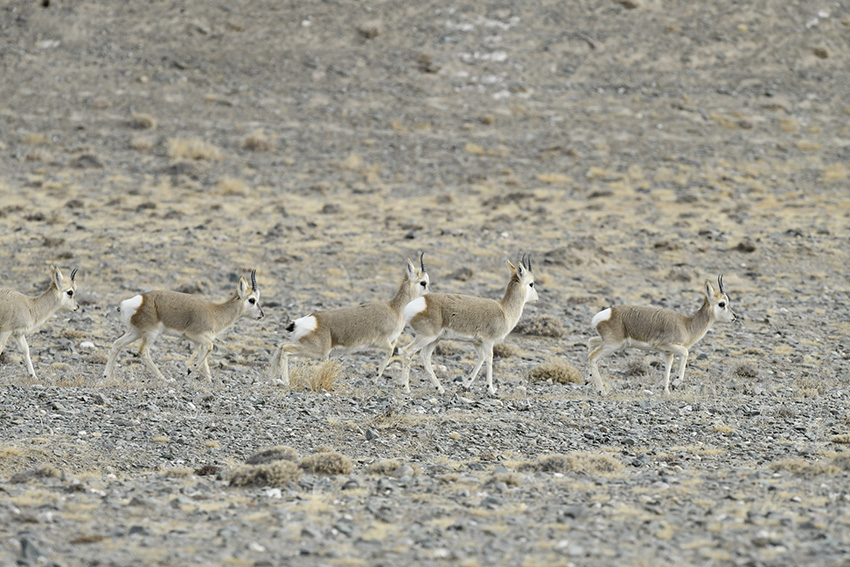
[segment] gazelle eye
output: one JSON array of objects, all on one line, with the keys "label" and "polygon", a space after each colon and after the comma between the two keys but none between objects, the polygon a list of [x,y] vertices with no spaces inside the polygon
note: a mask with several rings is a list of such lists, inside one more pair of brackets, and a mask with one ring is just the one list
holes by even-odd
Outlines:
[{"label": "gazelle eye", "polygon": [[530,282],[529,285],[529,287],[533,288],[534,286],[534,282]]},{"label": "gazelle eye", "polygon": [[254,304],[256,303],[256,299],[252,297],[253,298],[249,298],[249,303],[253,305]]},{"label": "gazelle eye", "polygon": [[427,285],[427,283],[425,281],[421,281],[420,284],[422,287],[426,287]]},{"label": "gazelle eye", "polygon": [[74,295],[74,291],[72,290],[68,290],[67,293],[68,296],[71,297]]},{"label": "gazelle eye", "polygon": [[724,308],[726,307],[726,303],[722,301],[718,303],[718,305],[720,308]]}]

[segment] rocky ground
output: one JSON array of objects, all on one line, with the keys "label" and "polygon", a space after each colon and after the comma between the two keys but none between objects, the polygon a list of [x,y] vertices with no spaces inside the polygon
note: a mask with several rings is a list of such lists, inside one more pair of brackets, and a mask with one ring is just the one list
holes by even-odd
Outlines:
[{"label": "rocky ground", "polygon": [[[80,312],[58,314],[29,339],[38,380],[28,378],[15,344],[0,359],[0,563],[28,565],[659,565],[841,565],[850,546],[848,392],[848,215],[850,11],[837,2],[677,3],[657,0],[415,3],[403,2],[110,2],[9,2],[0,7],[0,285],[34,295],[47,286],[49,264],[78,269]],[[481,380],[467,393],[458,381],[475,363],[472,348],[449,343],[434,357],[448,394],[438,397],[417,362],[409,396],[398,386],[398,361],[376,388],[370,380],[380,354],[366,349],[326,363],[300,361],[301,386],[286,388],[265,378],[266,366],[289,321],[314,310],[391,297],[399,284],[405,259],[424,251],[434,290],[500,297],[508,278],[504,260],[531,252],[540,295],[495,359],[497,397],[489,397]],[[132,349],[121,354],[116,379],[100,379],[110,344],[121,334],[116,304],[147,288],[183,289],[222,299],[256,266],[266,318],[240,321],[221,337],[212,356],[213,383],[183,378],[190,345],[165,337],[154,348],[153,358],[173,383],[152,381]],[[600,309],[621,302],[655,304],[691,313],[699,307],[703,282],[723,273],[739,323],[718,326],[693,348],[684,383],[664,398],[661,357],[641,352],[620,353],[600,365],[613,390],[603,399],[583,383],[590,318]],[[245,464],[260,452],[278,447],[263,463]]]}]

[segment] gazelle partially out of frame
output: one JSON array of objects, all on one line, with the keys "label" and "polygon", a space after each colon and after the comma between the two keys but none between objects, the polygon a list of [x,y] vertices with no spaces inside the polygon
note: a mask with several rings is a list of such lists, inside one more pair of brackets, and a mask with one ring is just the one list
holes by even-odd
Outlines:
[{"label": "gazelle partially out of frame", "polygon": [[59,268],[51,265],[51,280],[49,288],[39,296],[30,297],[11,289],[0,288],[0,354],[2,354],[7,341],[10,337],[14,338],[22,351],[29,374],[36,379],[28,345],[25,335],[36,330],[60,308],[69,311],[76,311],[79,307],[75,299],[76,289],[75,277],[77,270],[72,270],[69,278],[65,278]]},{"label": "gazelle partially out of frame", "polygon": [[396,342],[404,327],[403,309],[412,300],[430,292],[430,280],[424,265],[424,253],[421,253],[419,270],[407,258],[401,285],[393,298],[388,301],[367,303],[358,306],[339,308],[313,313],[295,320],[286,329],[291,332],[290,343],[279,347],[272,358],[269,374],[270,379],[279,380],[286,385],[290,384],[288,364],[289,358],[294,355],[304,355],[316,357],[326,357],[335,346],[348,349],[364,346],[373,346],[383,349],[386,355],[378,367],[374,382],[378,382],[394,353]]},{"label": "gazelle partially out of frame", "polygon": [[588,344],[591,379],[600,394],[606,394],[597,364],[600,359],[620,349],[631,347],[662,352],[666,357],[666,368],[663,393],[669,394],[671,368],[675,355],[681,355],[681,362],[679,367],[678,382],[683,380],[690,347],[702,338],[715,321],[731,322],[736,320],[736,314],[731,310],[721,274],[718,278],[718,290],[714,289],[710,281],[705,281],[705,296],[701,308],[692,316],[686,316],[672,310],[649,306],[620,305],[602,310],[593,317],[591,324],[601,336],[591,338]]},{"label": "gazelle partially out of frame", "polygon": [[497,342],[503,340],[519,321],[525,304],[539,299],[535,288],[530,257],[524,257],[516,267],[508,260],[511,276],[503,298],[497,301],[492,299],[458,294],[433,293],[415,300],[406,306],[404,312],[405,321],[410,324],[415,333],[413,341],[403,349],[403,369],[402,376],[405,392],[410,393],[409,379],[411,362],[415,353],[421,351],[424,366],[433,384],[441,395],[446,392],[434,373],[431,362],[431,356],[439,341],[446,339],[473,343],[480,357],[463,387],[469,390],[486,359],[487,364],[486,375],[489,394],[494,395],[496,391],[492,378],[493,345]]},{"label": "gazelle partially out of frame", "polygon": [[122,348],[142,338],[140,354],[148,370],[161,380],[166,380],[150,356],[150,347],[161,334],[188,338],[194,345],[195,350],[187,363],[189,374],[202,368],[207,381],[212,379],[207,359],[213,347],[213,340],[239,318],[245,316],[260,319],[264,316],[260,303],[260,294],[256,281],[256,270],[251,270],[251,288],[245,277],[240,277],[234,294],[223,303],[214,303],[192,294],[163,290],[146,292],[121,302],[119,310],[127,332],[114,342],[104,373],[106,380],[113,376],[117,355]]}]

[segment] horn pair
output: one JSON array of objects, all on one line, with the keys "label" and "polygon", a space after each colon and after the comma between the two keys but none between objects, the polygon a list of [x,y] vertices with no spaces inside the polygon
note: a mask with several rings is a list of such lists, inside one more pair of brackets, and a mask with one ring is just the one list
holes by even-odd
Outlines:
[{"label": "horn pair", "polygon": [[726,295],[726,292],[725,287],[723,281],[723,275],[719,275],[718,278],[718,282],[719,290],[722,294]]},{"label": "horn pair", "polygon": [[521,259],[521,263],[527,268],[530,273],[534,270],[532,269],[531,256],[528,254],[523,254]]},{"label": "horn pair", "polygon": [[75,281],[75,276],[78,270],[76,269],[78,268],[74,268],[71,273],[70,276],[70,278],[72,282]]},{"label": "horn pair", "polygon": [[252,269],[251,274],[252,291],[257,291],[256,270],[257,269]]}]

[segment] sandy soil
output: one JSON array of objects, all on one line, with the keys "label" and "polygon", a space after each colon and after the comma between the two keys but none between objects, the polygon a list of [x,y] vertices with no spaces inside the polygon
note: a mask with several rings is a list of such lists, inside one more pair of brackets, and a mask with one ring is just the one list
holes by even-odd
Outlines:
[{"label": "sandy soil", "polygon": [[[132,2],[10,2],[0,7],[0,284],[33,295],[47,287],[49,264],[78,269],[80,312],[58,314],[29,340],[39,380],[29,380],[15,345],[0,357],[0,563],[71,565],[490,564],[841,564],[848,540],[848,280],[847,263],[850,154],[850,11],[835,2],[680,3],[656,0],[416,3],[412,2]],[[457,381],[475,363],[473,349],[451,344],[435,357],[449,393],[438,398],[417,364],[409,397],[401,393],[397,361],[377,389],[370,384],[378,352],[344,354],[331,392],[288,389],[265,380],[265,367],[289,320],[318,309],[392,297],[407,259],[424,250],[434,289],[498,298],[508,279],[504,259],[532,253],[540,295],[494,364],[499,396],[489,399],[480,381],[466,394]],[[694,347],[684,383],[668,398],[661,397],[662,359],[639,351],[615,356],[601,366],[614,391],[602,399],[588,386],[527,379],[543,363],[585,372],[589,321],[598,310],[623,301],[693,311],[699,307],[703,282],[723,273],[739,323],[716,327]],[[148,288],[183,288],[222,300],[256,266],[266,318],[240,321],[222,336],[212,356],[213,384],[183,379],[189,344],[162,338],[153,357],[175,384],[152,382],[134,351],[122,353],[117,380],[100,381],[109,346],[121,334],[118,302]],[[228,486],[235,469],[257,451],[282,444],[295,449],[298,474],[267,486]],[[333,450],[349,459],[350,469],[311,471],[305,460]],[[305,376],[322,370],[317,363],[304,362]]]}]

